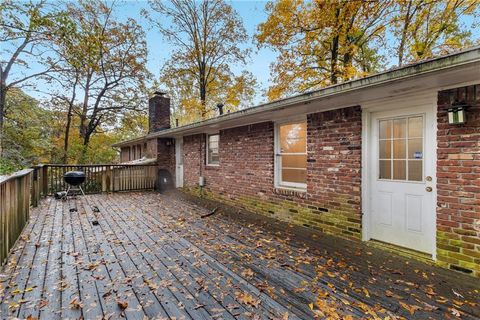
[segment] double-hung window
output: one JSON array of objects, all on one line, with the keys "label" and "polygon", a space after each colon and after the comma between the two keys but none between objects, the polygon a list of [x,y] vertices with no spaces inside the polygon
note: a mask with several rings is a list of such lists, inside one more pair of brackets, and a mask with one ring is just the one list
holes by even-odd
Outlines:
[{"label": "double-hung window", "polygon": [[218,166],[219,164],[219,134],[209,134],[208,136],[207,134],[206,148],[207,152],[206,153],[206,164],[210,166]]},{"label": "double-hung window", "polygon": [[275,150],[276,155],[275,168],[275,181],[276,187],[282,187],[302,189],[306,189],[307,169],[307,125],[306,121],[298,121],[300,122],[279,123],[276,125]]}]

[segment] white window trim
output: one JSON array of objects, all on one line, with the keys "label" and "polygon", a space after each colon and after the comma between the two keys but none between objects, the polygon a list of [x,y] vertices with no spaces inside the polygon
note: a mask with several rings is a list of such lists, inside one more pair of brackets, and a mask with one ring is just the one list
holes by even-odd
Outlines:
[{"label": "white window trim", "polygon": [[[279,128],[281,125],[285,125],[297,123],[302,122],[307,122],[306,117],[298,117],[292,118],[282,121],[275,122],[274,131],[274,187],[279,189],[283,189],[299,191],[305,192],[307,189],[307,183],[299,183],[287,182],[281,181],[281,169],[282,169],[280,161],[281,161],[280,149],[279,132],[280,132]],[[307,145],[306,155],[308,150],[308,146]],[[307,132],[308,130],[308,124],[307,126]]]},{"label": "white window trim", "polygon": [[213,135],[218,135],[219,139],[218,140],[219,145],[218,146],[218,151],[220,154],[220,133],[218,132],[214,133],[207,133],[206,135],[206,139],[205,146],[206,146],[205,150],[206,166],[212,167],[216,167],[220,166],[220,162],[216,163],[209,163],[208,155],[209,145],[209,137]]}]

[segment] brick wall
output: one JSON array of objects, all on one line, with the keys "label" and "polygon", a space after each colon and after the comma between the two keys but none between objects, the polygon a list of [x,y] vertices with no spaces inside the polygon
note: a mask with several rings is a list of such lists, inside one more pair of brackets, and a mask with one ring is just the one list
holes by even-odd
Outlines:
[{"label": "brick wall", "polygon": [[361,139],[362,126],[360,106],[313,114],[308,117],[308,175],[307,184],[309,197],[317,204],[322,205],[321,210],[326,210],[331,215],[329,222],[334,223],[339,232],[347,235],[360,237],[361,229]]},{"label": "brick wall", "polygon": [[194,187],[198,185],[198,180],[201,173],[202,164],[204,163],[202,156],[203,152],[203,142],[205,135],[201,134],[197,135],[187,136],[183,137],[183,148],[184,178],[184,187]]},{"label": "brick wall", "polygon": [[269,122],[239,127],[220,131],[220,167],[209,167],[205,165],[205,135],[184,136],[184,185],[192,192],[198,192],[198,176],[203,175],[206,181],[204,195],[214,197],[222,201],[283,220],[316,228],[328,233],[340,235],[349,238],[359,239],[361,227],[360,195],[361,175],[361,111],[360,106],[309,115],[307,119],[308,127],[307,139],[308,145],[308,154],[307,175],[308,187],[305,193],[292,192],[274,188],[274,124]]},{"label": "brick wall", "polygon": [[[437,185],[438,194],[437,221],[437,257],[440,264],[447,267],[480,276],[480,85],[476,85],[439,92],[438,97],[438,114]],[[452,104],[462,102],[471,106],[466,110],[467,118],[467,123],[463,125],[448,125],[447,110]]]},{"label": "brick wall", "polygon": [[161,93],[155,93],[155,95],[149,99],[149,133],[155,132],[170,128],[170,99],[166,97]]}]

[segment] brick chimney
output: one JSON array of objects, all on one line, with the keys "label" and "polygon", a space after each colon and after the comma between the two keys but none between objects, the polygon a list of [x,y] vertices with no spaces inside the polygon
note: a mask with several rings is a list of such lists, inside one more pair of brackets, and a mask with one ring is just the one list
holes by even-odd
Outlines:
[{"label": "brick chimney", "polygon": [[170,123],[170,98],[166,97],[164,92],[156,91],[153,96],[149,100],[149,133],[151,133],[171,128]]}]

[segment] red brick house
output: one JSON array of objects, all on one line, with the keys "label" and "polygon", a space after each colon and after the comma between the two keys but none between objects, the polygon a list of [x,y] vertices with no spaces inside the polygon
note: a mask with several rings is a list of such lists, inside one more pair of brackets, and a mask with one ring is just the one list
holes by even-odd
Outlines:
[{"label": "red brick house", "polygon": [[181,127],[170,128],[169,99],[159,93],[150,100],[150,132],[147,136],[117,144],[121,149],[122,160],[137,147],[156,157],[160,169],[167,169],[173,177],[177,187],[188,192],[205,196],[253,211],[357,241],[370,241],[430,259],[445,267],[480,276],[480,47],[426,61],[281,100],[268,103]]}]

